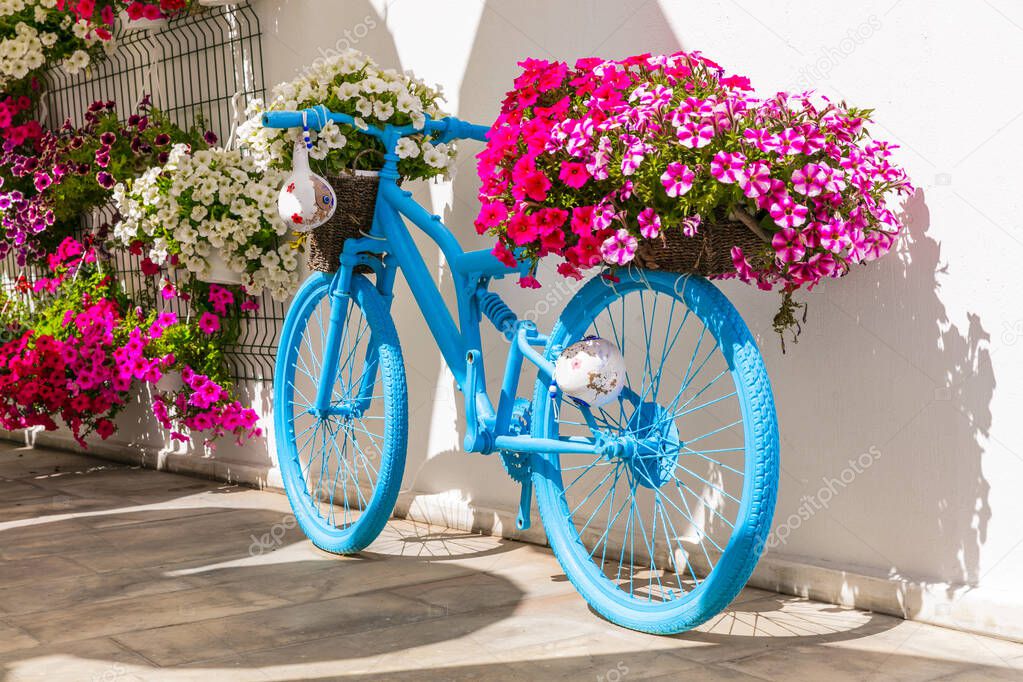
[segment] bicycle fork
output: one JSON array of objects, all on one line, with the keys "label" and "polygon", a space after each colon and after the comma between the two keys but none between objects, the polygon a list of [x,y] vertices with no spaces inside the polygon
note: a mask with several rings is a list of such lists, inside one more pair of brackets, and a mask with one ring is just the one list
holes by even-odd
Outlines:
[{"label": "bicycle fork", "polygon": [[[342,258],[342,266],[330,293],[330,310],[328,331],[322,354],[323,364],[315,401],[314,413],[318,418],[333,415],[358,417],[369,409],[379,364],[379,354],[372,340],[372,329],[358,330],[356,337],[350,337],[349,315],[351,300],[351,277],[355,267],[364,263],[377,269],[378,289],[389,307],[392,300],[391,287],[393,283],[393,257],[386,256],[382,262],[373,263],[364,256],[344,254]],[[341,404],[334,405],[334,386],[337,380],[343,347],[349,337],[350,354],[356,353],[361,334],[369,333],[371,337],[357,391],[351,390],[344,395]],[[355,357],[347,357],[346,361],[356,361]]]}]

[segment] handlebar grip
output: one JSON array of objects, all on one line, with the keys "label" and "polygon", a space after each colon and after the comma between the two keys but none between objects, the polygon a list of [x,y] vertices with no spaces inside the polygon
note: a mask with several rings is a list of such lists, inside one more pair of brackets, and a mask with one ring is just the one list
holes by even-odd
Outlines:
[{"label": "handlebar grip", "polygon": [[302,126],[302,114],[298,111],[273,111],[262,114],[262,126],[269,128],[293,128]]},{"label": "handlebar grip", "polygon": [[307,123],[311,130],[319,130],[330,120],[339,120],[345,123],[350,122],[350,117],[343,114],[335,114],[320,105],[299,111],[272,111],[264,113],[262,117],[262,126],[270,128],[301,128],[303,124],[303,114],[305,114]]},{"label": "handlebar grip", "polygon": [[453,117],[448,117],[442,120],[446,123],[446,127],[439,140],[446,143],[456,139],[471,139],[486,143],[486,137],[490,129],[489,127],[469,123]]}]

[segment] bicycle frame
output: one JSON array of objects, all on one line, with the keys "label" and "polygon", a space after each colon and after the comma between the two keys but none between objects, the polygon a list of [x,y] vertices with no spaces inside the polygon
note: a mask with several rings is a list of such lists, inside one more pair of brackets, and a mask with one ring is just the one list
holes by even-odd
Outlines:
[{"label": "bicycle frame", "polygon": [[[397,269],[401,269],[432,334],[465,399],[467,430],[464,440],[465,451],[488,454],[499,449],[525,453],[577,453],[610,456],[623,446],[616,442],[602,443],[580,438],[551,439],[509,434],[509,428],[523,362],[527,360],[546,376],[553,374],[553,364],[533,348],[546,346],[547,338],[529,321],[519,320],[498,295],[488,290],[490,280],[527,271],[529,262],[508,268],[487,250],[465,252],[438,215],[430,214],[398,185],[396,145],[401,137],[424,132],[435,134],[442,143],[461,138],[483,141],[489,129],[451,118],[428,120],[422,129],[406,126],[368,127],[361,130],[379,138],[386,149],[372,227],[364,237],[345,241],[340,267],[332,282],[330,326],[324,350],[324,365],[315,408],[324,414],[344,408],[331,408],[331,393],[338,368],[343,324],[349,302],[351,280],[358,265],[370,266],[377,275],[376,287],[389,303],[393,298],[392,291]],[[497,408],[487,395],[480,328],[484,312],[498,330],[511,341]],[[427,234],[439,247],[451,269],[455,287],[458,323],[448,308],[409,231],[403,217]],[[328,111],[322,105],[302,112],[271,112],[264,115],[263,125],[278,128],[302,127],[304,118],[311,129],[320,129],[328,120],[353,126],[353,117]],[[360,392],[375,382],[374,360],[369,358]],[[528,501],[528,484],[524,484],[523,495]],[[381,260],[370,254],[385,254]]]}]

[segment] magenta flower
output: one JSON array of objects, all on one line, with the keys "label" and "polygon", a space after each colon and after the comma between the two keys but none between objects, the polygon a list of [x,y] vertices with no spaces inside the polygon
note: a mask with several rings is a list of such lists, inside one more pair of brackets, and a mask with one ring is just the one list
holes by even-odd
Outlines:
[{"label": "magenta flower", "polygon": [[742,188],[745,195],[750,198],[755,198],[769,193],[772,186],[770,171],[768,164],[762,161],[753,161],[746,169],[746,179],[742,184]]},{"label": "magenta flower", "polygon": [[688,237],[692,237],[696,235],[702,223],[701,215],[695,214],[684,219],[681,224],[683,234]]},{"label": "magenta flower", "polygon": [[805,138],[796,128],[787,128],[778,134],[775,149],[778,153],[786,156],[791,155],[804,153],[805,147]]},{"label": "magenta flower", "polygon": [[813,163],[809,163],[793,172],[791,177],[794,190],[802,195],[810,197],[817,196],[823,192],[828,181],[831,169],[824,165]]},{"label": "magenta flower", "polygon": [[792,228],[797,227],[805,223],[808,214],[808,210],[804,205],[796,203],[789,194],[785,194],[776,197],[774,202],[770,205],[769,212],[771,217],[777,225],[786,228]]},{"label": "magenta flower", "polygon": [[838,253],[849,244],[846,234],[847,227],[845,222],[838,218],[832,218],[828,223],[818,224],[816,228],[819,239],[820,246],[825,249],[834,253]]},{"label": "magenta flower", "polygon": [[481,210],[474,224],[478,233],[482,235],[490,229],[495,228],[500,225],[507,219],[508,215],[507,208],[503,203],[497,202],[488,202],[481,207]]},{"label": "magenta flower", "polygon": [[641,235],[645,238],[650,239],[656,238],[660,234],[661,226],[661,221],[659,216],[653,208],[647,207],[640,212],[638,216],[638,222]]},{"label": "magenta flower", "polygon": [[676,134],[680,143],[684,146],[695,149],[701,148],[709,144],[714,136],[714,129],[712,125],[708,123],[700,123],[689,121],[682,124],[678,129]]},{"label": "magenta flower", "polygon": [[211,335],[221,329],[220,318],[215,314],[208,312],[204,312],[200,317],[198,324],[201,331],[207,335]]},{"label": "magenta flower", "polygon": [[742,153],[730,153],[722,151],[716,154],[712,160],[710,166],[711,175],[720,182],[727,184],[741,183],[745,181],[746,177],[743,169],[747,158]]},{"label": "magenta flower", "polygon": [[775,234],[772,240],[772,245],[779,261],[783,263],[792,263],[801,259],[805,254],[806,250],[799,231],[794,229],[784,228]]},{"label": "magenta flower", "polygon": [[617,265],[624,265],[633,259],[639,242],[626,229],[619,229],[610,237],[603,242],[600,248],[601,254],[606,263]]},{"label": "magenta flower", "polygon": [[694,172],[687,166],[678,162],[671,162],[660,178],[668,196],[673,198],[683,196],[689,191],[692,186],[695,176]]},{"label": "magenta flower", "polygon": [[508,225],[507,234],[517,246],[523,246],[536,240],[539,236],[539,229],[535,220],[523,213],[518,213],[511,218]]},{"label": "magenta flower", "polygon": [[628,176],[634,174],[639,167],[648,152],[652,150],[651,146],[641,141],[637,137],[630,135],[623,135],[620,140],[627,145],[627,147],[621,162],[621,170],[622,174]]},{"label": "magenta flower", "polygon": [[227,306],[234,304],[234,296],[231,291],[217,284],[211,284],[209,294],[209,301],[215,312],[222,316],[227,314]]},{"label": "magenta flower", "polygon": [[536,289],[541,287],[539,281],[534,277],[530,275],[524,275],[518,280],[518,284],[523,288]]},{"label": "magenta flower", "polygon": [[571,162],[567,162],[562,164],[559,177],[564,184],[575,189],[581,188],[590,178],[589,174],[584,163]]}]

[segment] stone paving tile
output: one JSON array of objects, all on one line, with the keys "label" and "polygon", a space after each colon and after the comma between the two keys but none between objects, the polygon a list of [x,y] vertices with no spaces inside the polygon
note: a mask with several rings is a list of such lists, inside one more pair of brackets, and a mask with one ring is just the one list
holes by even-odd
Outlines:
[{"label": "stone paving tile", "polygon": [[131,682],[146,679],[153,668],[152,663],[107,638],[98,638],[57,644],[49,644],[0,654],[0,678],[6,682],[69,680],[99,680],[115,682]]},{"label": "stone paving tile", "polygon": [[124,633],[116,637],[117,641],[160,665],[173,665],[222,656],[226,653],[240,653],[322,638],[339,633],[378,629],[399,623],[411,623],[435,618],[443,614],[439,609],[388,593],[375,591],[332,600],[260,610],[256,613],[220,617],[201,615],[177,626]]},{"label": "stone paving tile", "polygon": [[35,583],[42,579],[77,577],[91,575],[92,571],[86,567],[65,557],[57,556],[36,557],[12,560],[4,560],[0,577],[3,587],[17,587],[24,590],[34,590]]},{"label": "stone paving tile", "polygon": [[20,615],[68,609],[81,604],[97,604],[109,601],[126,599],[139,600],[162,593],[192,589],[198,586],[185,578],[169,578],[152,569],[130,570],[53,579],[44,574],[27,589],[23,586],[5,587],[0,584],[0,612],[15,615]]},{"label": "stone paving tile", "polygon": [[33,637],[23,630],[0,619],[0,654],[9,651],[36,647],[40,641]]},{"label": "stone paving tile", "polygon": [[81,603],[58,610],[25,614],[6,614],[4,618],[43,642],[57,642],[83,639],[135,631],[145,627],[154,628],[209,619],[258,610],[279,604],[279,600],[252,593],[210,589],[194,589],[148,595],[141,599],[124,598],[100,602]]},{"label": "stone paving tile", "polygon": [[78,455],[13,449],[0,446],[0,679],[231,680],[361,679],[638,680],[1023,680],[1023,645],[747,588],[725,612],[694,631],[671,637],[653,637],[618,628],[598,618],[575,593],[549,549],[396,519],[360,557],[335,557],[314,548],[295,527],[284,496],[108,463]]}]

